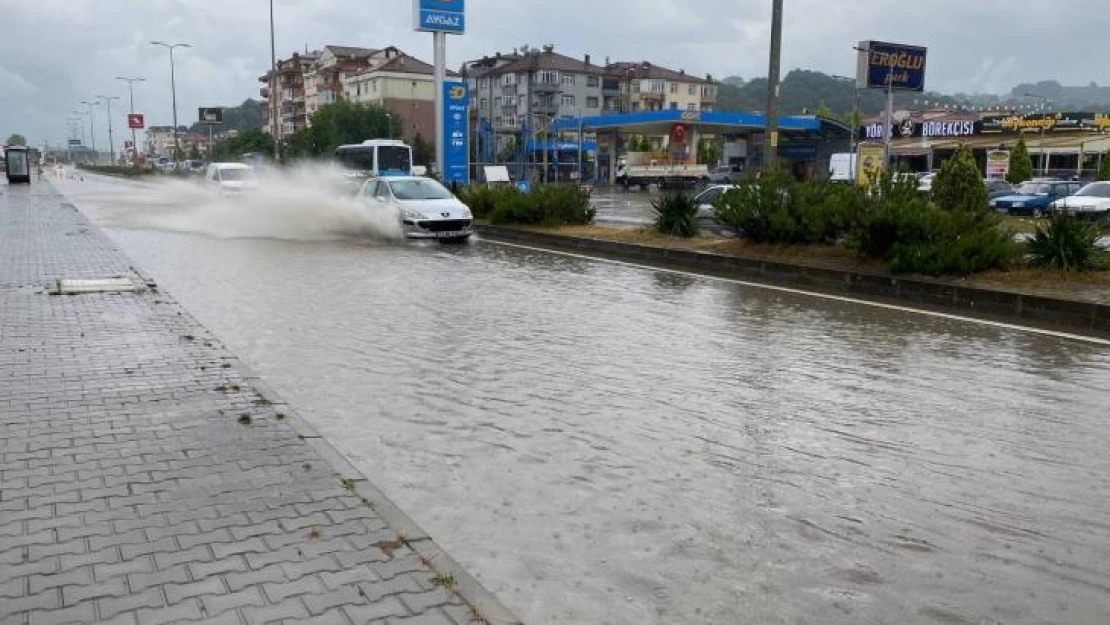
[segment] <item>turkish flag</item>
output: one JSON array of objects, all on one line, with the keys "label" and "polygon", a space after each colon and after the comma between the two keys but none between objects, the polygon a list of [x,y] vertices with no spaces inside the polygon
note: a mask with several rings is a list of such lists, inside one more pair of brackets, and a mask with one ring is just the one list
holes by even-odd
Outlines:
[{"label": "turkish flag", "polygon": [[129,128],[134,129],[143,129],[145,125],[144,115],[139,113],[129,113],[128,116],[128,124]]}]

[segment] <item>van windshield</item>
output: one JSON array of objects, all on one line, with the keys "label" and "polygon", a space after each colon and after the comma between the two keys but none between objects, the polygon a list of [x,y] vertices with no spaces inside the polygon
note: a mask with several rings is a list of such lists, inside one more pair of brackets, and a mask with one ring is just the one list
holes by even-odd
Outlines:
[{"label": "van windshield", "polygon": [[221,181],[242,181],[254,179],[253,171],[249,169],[222,169],[219,174]]}]

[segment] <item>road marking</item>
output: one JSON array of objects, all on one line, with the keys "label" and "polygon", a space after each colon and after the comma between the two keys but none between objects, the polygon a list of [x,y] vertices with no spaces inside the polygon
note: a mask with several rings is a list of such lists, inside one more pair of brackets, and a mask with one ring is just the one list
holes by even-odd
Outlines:
[{"label": "road marking", "polygon": [[482,238],[481,242],[528,250],[560,255],[633,268],[643,269],[740,285],[760,289],[805,296],[840,302],[851,303],[889,310],[969,323],[1106,346],[1110,346],[1110,340],[1028,326],[921,309],[850,297],[817,292],[686,271],[606,258],[584,254]]}]

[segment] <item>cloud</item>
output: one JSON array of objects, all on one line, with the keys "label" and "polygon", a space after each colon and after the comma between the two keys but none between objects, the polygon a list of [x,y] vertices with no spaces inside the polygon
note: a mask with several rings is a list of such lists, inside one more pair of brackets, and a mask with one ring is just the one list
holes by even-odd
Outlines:
[{"label": "cloud", "polygon": [[[200,106],[237,104],[247,97],[259,97],[257,77],[270,65],[269,2],[255,0],[0,0],[5,22],[0,48],[0,86],[0,133],[18,131],[37,141],[47,136],[58,142],[76,103],[95,94],[127,96],[126,86],[114,80],[117,75],[144,76],[147,82],[136,85],[136,105],[153,125],[169,123],[172,113],[167,51],[148,45],[151,39],[188,42],[192,47],[175,53],[179,122],[191,122]],[[854,73],[855,58],[851,48],[860,39],[901,41],[930,47],[927,88],[949,92],[1008,91],[1015,83],[1054,78],[1066,84],[1110,83],[1110,38],[1105,37],[1110,21],[1102,0],[1068,0],[1066,8],[1037,0],[939,0],[908,4],[895,0],[789,0],[784,10],[783,69],[804,68],[845,75]],[[557,3],[534,0],[471,0],[467,35],[449,38],[448,61],[454,68],[465,60],[523,45],[555,44],[558,51],[576,57],[589,53],[594,60],[648,60],[693,74],[761,76],[766,74],[771,0],[563,0]],[[372,47],[394,45],[428,61],[431,57],[431,37],[411,30],[411,0],[274,0],[278,56],[331,43]],[[116,127],[122,127],[124,110],[113,109]]]}]

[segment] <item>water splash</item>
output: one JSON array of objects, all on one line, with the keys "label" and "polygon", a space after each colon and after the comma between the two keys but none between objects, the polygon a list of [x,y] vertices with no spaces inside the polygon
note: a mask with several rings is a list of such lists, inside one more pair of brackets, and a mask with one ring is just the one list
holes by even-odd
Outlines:
[{"label": "water splash", "polygon": [[395,215],[370,208],[340,190],[341,171],[330,165],[309,164],[282,169],[261,170],[257,171],[258,187],[240,196],[221,196],[205,186],[200,179],[160,179],[129,181],[85,173],[65,177],[55,184],[78,208],[91,214],[104,227],[126,229],[147,229],[194,233],[220,238],[267,238],[289,240],[331,240],[347,238],[366,238],[380,240],[400,240],[401,230]]}]

